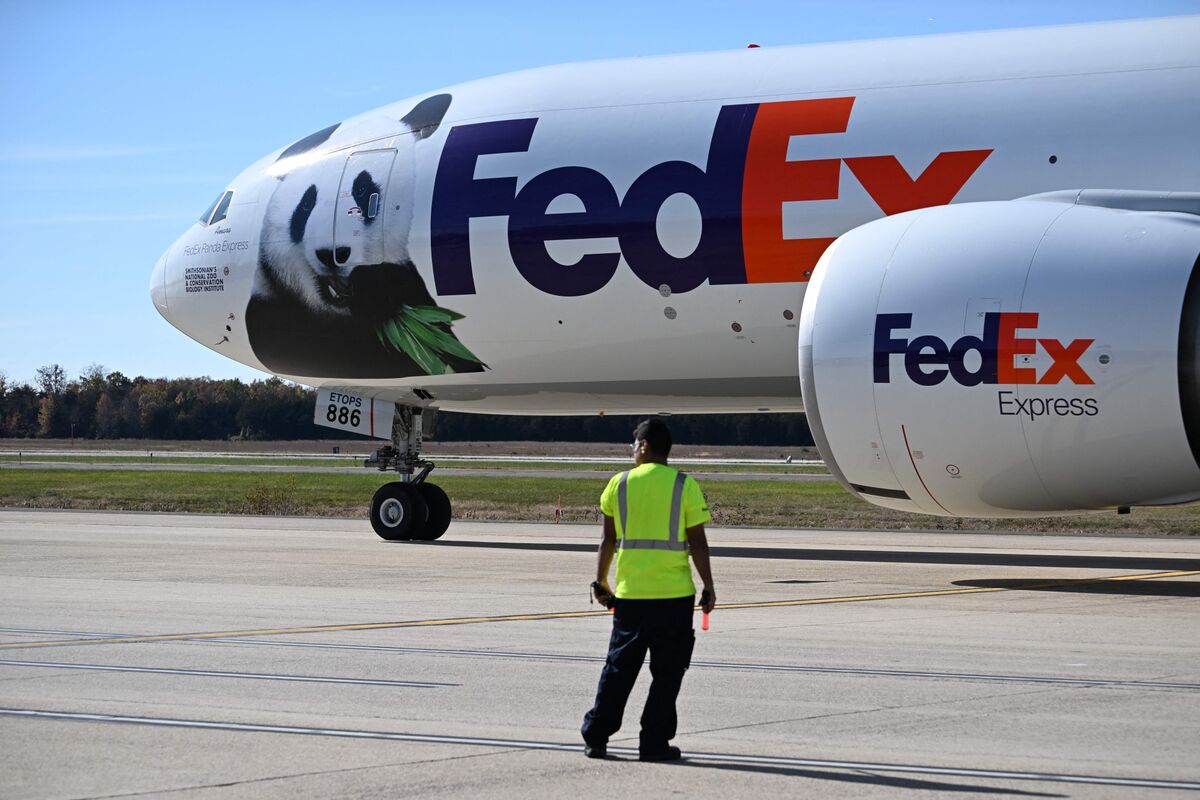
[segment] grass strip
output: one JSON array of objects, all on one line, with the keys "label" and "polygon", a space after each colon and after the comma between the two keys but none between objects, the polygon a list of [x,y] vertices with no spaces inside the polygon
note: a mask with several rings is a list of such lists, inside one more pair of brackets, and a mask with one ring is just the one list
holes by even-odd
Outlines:
[{"label": "grass strip", "polygon": [[[362,470],[363,456],[317,457],[249,457],[146,455],[142,454],[66,455],[20,454],[0,454],[0,463],[28,464],[35,468],[38,463],[74,463],[94,465],[196,465],[243,466],[343,467]],[[488,460],[484,461],[449,459],[437,461],[442,469],[541,470],[592,472],[610,475],[618,469],[618,464],[577,462]],[[706,464],[682,463],[680,468],[691,472],[798,474],[829,474],[825,467],[781,464]]]},{"label": "grass strip", "polygon": [[[365,518],[373,491],[394,476],[367,471],[345,474],[220,473],[147,471],[69,471],[29,468],[0,469],[0,507],[55,508],[315,516]],[[967,530],[1194,535],[1200,533],[1200,506],[1139,509],[1129,515],[1106,513],[1072,517],[1036,518],[1020,520],[956,519],[907,514],[873,506],[857,499],[833,483],[783,483],[761,480],[708,481],[703,487],[716,525],[773,526],[793,528]],[[438,475],[437,482],[453,499],[456,519],[554,521],[556,504],[561,501],[564,522],[596,522],[601,518],[597,502],[608,475],[553,478],[496,476]]]}]

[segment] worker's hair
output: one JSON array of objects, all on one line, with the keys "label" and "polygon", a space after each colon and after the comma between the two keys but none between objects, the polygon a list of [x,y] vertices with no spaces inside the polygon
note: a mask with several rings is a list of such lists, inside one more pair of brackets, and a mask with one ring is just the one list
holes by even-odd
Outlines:
[{"label": "worker's hair", "polygon": [[654,453],[665,458],[669,456],[672,445],[672,437],[668,427],[662,420],[653,418],[642,420],[633,431],[635,440],[644,440]]}]

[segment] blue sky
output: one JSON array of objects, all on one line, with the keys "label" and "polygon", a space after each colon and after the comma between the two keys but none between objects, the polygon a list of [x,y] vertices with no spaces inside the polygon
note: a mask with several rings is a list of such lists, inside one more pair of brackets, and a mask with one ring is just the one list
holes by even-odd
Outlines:
[{"label": "blue sky", "polygon": [[73,376],[93,362],[131,375],[264,378],[184,337],[158,316],[148,297],[148,277],[157,258],[243,167],[263,154],[338,120],[395,100],[465,80],[533,66],[588,59],[802,43],[1179,14],[1200,13],[1200,0],[985,2],[708,2],[472,2],[377,3],[253,2],[85,2],[0,0],[0,369],[10,380],[31,382],[37,367],[57,361]]}]

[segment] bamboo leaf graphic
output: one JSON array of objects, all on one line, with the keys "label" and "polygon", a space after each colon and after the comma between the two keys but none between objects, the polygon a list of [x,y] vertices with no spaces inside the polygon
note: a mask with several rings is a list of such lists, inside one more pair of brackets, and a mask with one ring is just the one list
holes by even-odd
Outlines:
[{"label": "bamboo leaf graphic", "polygon": [[405,309],[416,318],[424,322],[431,323],[450,323],[464,318],[463,315],[448,309],[432,306],[413,306]]},{"label": "bamboo leaf graphic", "polygon": [[376,332],[379,339],[385,346],[390,345],[394,349],[410,357],[422,371],[428,374],[444,374],[446,367],[445,363],[427,347],[417,340],[394,318],[383,323]]},{"label": "bamboo leaf graphic", "polygon": [[434,306],[410,306],[404,305],[395,317],[387,320],[377,327],[375,333],[382,345],[401,352],[410,357],[426,374],[439,375],[454,371],[446,358],[451,358],[486,367],[484,363],[448,330],[452,322],[464,318],[455,311]]},{"label": "bamboo leaf graphic", "polygon": [[406,324],[406,320],[402,317],[392,322],[402,343],[400,349],[411,357],[427,374],[434,375],[444,374],[449,366],[438,356],[436,352],[417,339]]},{"label": "bamboo leaf graphic", "polygon": [[408,323],[406,327],[414,336],[441,354],[446,354],[475,363],[483,363],[470,350],[451,334],[433,325]]}]

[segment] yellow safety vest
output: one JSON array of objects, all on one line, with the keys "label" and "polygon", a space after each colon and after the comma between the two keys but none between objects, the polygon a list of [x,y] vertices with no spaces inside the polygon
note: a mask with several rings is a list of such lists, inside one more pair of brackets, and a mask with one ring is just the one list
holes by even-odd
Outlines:
[{"label": "yellow safety vest", "polygon": [[695,588],[691,573],[684,515],[684,494],[688,476],[662,464],[645,464],[616,476],[617,513],[615,521],[617,534],[616,582],[615,595],[622,599],[667,599],[695,595]]}]

